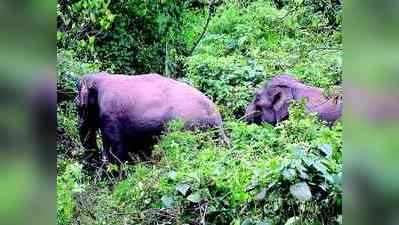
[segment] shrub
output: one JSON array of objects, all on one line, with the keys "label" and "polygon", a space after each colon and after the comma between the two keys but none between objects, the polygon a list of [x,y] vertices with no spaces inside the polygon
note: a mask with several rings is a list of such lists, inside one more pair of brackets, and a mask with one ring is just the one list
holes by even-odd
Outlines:
[{"label": "shrub", "polygon": [[74,200],[74,194],[78,193],[83,191],[84,186],[82,184],[82,175],[81,171],[82,167],[77,163],[68,163],[63,170],[58,171],[57,182],[57,216],[58,224],[63,225],[71,224],[75,213],[75,208],[76,204]]},{"label": "shrub", "polygon": [[[223,115],[226,134],[230,137],[231,144],[228,148],[214,138],[217,131],[184,131],[181,121],[171,122],[155,147],[153,161],[123,166],[126,178],[122,180],[113,177],[111,173],[105,173],[102,177],[97,173],[87,177],[83,176],[75,155],[82,149],[78,142],[76,113],[71,99],[58,104],[58,123],[62,136],[58,145],[57,210],[59,224],[211,224],[215,225],[234,224],[335,224],[340,221],[342,210],[342,126],[340,122],[331,127],[326,126],[313,115],[305,113],[303,101],[292,104],[289,111],[289,119],[280,123],[276,126],[247,124],[240,121],[246,106],[253,97],[255,89],[275,75],[284,72],[293,74],[305,83],[329,90],[342,81],[342,44],[341,23],[342,17],[340,1],[286,0],[281,1],[273,0],[217,1],[217,8],[203,39],[199,43],[192,55],[186,54],[193,46],[207,19],[206,2],[196,0],[175,2],[167,0],[155,5],[153,1],[121,1],[111,5],[110,1],[76,0],[60,2],[58,6],[59,29],[57,35],[58,76],[57,91],[76,92],[74,80],[82,74],[104,70],[111,72],[135,73],[146,72],[165,72],[167,76],[174,76],[198,88],[217,103]],[[113,170],[116,166],[108,166],[107,170]],[[96,172],[105,170],[102,166]]]},{"label": "shrub", "polygon": [[229,57],[223,58],[206,55],[195,55],[188,62],[188,66],[186,78],[191,83],[203,91],[217,103],[221,108],[222,113],[226,116],[232,118],[242,116],[249,101],[252,97],[256,86],[264,80],[263,68],[259,66],[253,61],[235,57]]},{"label": "shrub", "polygon": [[[279,73],[289,73],[308,84],[327,89],[333,85],[339,84],[342,80],[342,57],[340,47],[342,43],[340,38],[333,38],[340,31],[330,30],[320,32],[317,27],[322,23],[318,21],[319,15],[311,17],[308,12],[308,5],[299,3],[295,6],[297,10],[286,9],[278,10],[267,1],[248,1],[244,7],[235,3],[229,3],[219,8],[215,16],[210,23],[208,33],[200,43],[193,55],[185,59],[186,80],[207,94],[219,105],[224,116],[230,118],[240,118],[243,114],[245,107],[253,96],[256,88],[262,83]],[[301,21],[302,18],[314,19],[315,28],[306,22]],[[303,25],[306,29],[302,29]]]},{"label": "shrub", "polygon": [[329,224],[334,223],[341,213],[342,199],[341,181],[342,177],[342,154],[341,125],[339,124],[331,128],[326,127],[313,116],[304,112],[303,103],[293,104],[290,113],[290,119],[281,123],[275,128],[268,125],[249,125],[239,122],[228,122],[226,126],[231,139],[231,148],[227,149],[211,138],[211,133],[184,131],[178,123],[171,123],[169,132],[165,133],[160,142],[156,147],[155,155],[162,155],[161,161],[155,165],[138,165],[133,167],[128,178],[118,184],[114,192],[117,199],[124,207],[121,211],[127,210],[137,216],[144,210],[152,215],[142,219],[134,220],[142,225],[150,223],[149,219],[162,212],[166,213],[165,218],[169,218],[168,222],[179,221],[190,224],[205,218],[208,224],[232,224],[245,221],[256,223],[268,221],[278,225],[289,220],[301,220],[303,224],[324,221]]},{"label": "shrub", "polygon": [[90,63],[82,62],[76,59],[75,53],[71,50],[59,50],[57,53],[57,90],[58,98],[65,98],[61,100],[71,100],[75,96],[77,92],[77,88],[76,84],[79,77],[85,74],[90,73],[98,72],[100,71],[98,62]]},{"label": "shrub", "polygon": [[168,45],[170,50],[176,50],[179,55],[185,48],[185,46],[179,46],[180,42],[178,38],[175,34],[179,34],[183,24],[182,17],[183,11],[187,6],[189,1],[147,1],[133,0],[119,1],[99,0],[77,0],[73,1],[59,1],[57,9],[58,21],[57,44],[59,48],[73,49],[79,55],[79,60],[92,61],[98,60],[101,61],[101,70],[109,70],[116,73],[135,74],[147,72],[157,72],[161,73],[164,71],[166,56],[165,46]]}]

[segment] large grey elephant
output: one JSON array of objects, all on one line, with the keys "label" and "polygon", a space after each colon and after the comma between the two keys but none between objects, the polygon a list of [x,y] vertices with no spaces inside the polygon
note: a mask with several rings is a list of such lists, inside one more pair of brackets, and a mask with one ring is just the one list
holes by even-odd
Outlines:
[{"label": "large grey elephant", "polygon": [[255,93],[255,97],[246,109],[245,118],[247,122],[261,124],[259,123],[266,122],[274,125],[277,123],[288,118],[288,111],[291,100],[299,100],[305,97],[306,101],[306,108],[308,112],[317,112],[320,119],[328,122],[331,124],[341,117],[342,111],[342,100],[339,98],[326,98],[323,94],[323,90],[319,88],[308,86],[299,81],[292,76],[287,74],[282,74],[274,77]]},{"label": "large grey elephant", "polygon": [[79,84],[79,92],[76,101],[79,117],[79,134],[83,146],[88,149],[98,149],[96,141],[96,133],[99,129],[102,135],[103,149],[103,157],[115,163],[128,161],[128,152],[137,153],[140,157],[148,158],[151,154],[151,148],[155,141],[154,137],[160,135],[168,121],[179,118],[185,122],[185,127],[189,129],[194,128],[204,129],[209,128],[219,128],[225,138],[222,128],[222,119],[214,103],[198,90],[184,83],[155,74],[137,75],[133,76],[123,75],[113,75],[102,72],[102,73],[84,75]]}]

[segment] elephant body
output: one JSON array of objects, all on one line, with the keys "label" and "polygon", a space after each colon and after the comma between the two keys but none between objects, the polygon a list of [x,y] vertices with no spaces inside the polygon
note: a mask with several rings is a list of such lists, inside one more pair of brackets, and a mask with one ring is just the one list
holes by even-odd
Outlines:
[{"label": "elephant body", "polygon": [[305,85],[290,75],[282,74],[283,75],[278,75],[273,78],[257,91],[254,99],[248,106],[246,110],[246,121],[252,123],[258,123],[266,122],[274,125],[280,121],[287,119],[289,114],[288,109],[291,101],[294,100],[306,99],[306,108],[308,112],[316,112],[320,119],[326,121],[331,124],[340,118],[342,113],[342,101],[337,98],[326,98],[323,94],[323,90],[319,88]]},{"label": "elephant body", "polygon": [[221,117],[215,105],[211,100],[196,89],[184,83],[163,77],[157,74],[151,74],[131,76],[125,75],[112,75],[103,73],[85,75],[81,80],[77,106],[80,110],[80,137],[83,144],[86,148],[97,148],[96,141],[96,131],[100,129],[102,136],[104,157],[109,159],[113,158],[120,162],[127,161],[129,152],[134,152],[144,157],[151,155],[151,147],[154,143],[154,138],[160,135],[168,121],[175,119],[182,119],[188,129],[196,127],[202,128],[221,127],[222,123]]}]

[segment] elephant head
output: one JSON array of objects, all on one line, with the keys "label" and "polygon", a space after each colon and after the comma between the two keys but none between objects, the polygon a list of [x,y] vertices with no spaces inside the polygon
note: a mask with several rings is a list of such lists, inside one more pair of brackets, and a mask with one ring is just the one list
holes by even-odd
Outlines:
[{"label": "elephant head", "polygon": [[325,98],[322,89],[314,87],[307,86],[294,78],[290,75],[282,74],[284,75],[279,75],[273,78],[265,85],[257,91],[253,100],[248,106],[246,110],[246,121],[250,123],[255,123],[259,124],[263,122],[269,123],[273,125],[287,118],[289,114],[288,111],[291,100],[299,100],[303,98],[307,100],[306,106],[308,111],[313,112],[318,112],[320,118],[327,121],[332,122],[338,119],[341,115],[342,107],[342,103],[336,103],[336,101],[330,100]]},{"label": "elephant head", "polygon": [[98,149],[96,141],[96,132],[99,126],[99,110],[97,98],[97,94],[96,81],[97,77],[93,76],[86,76],[80,80],[78,84],[78,94],[75,100],[76,107],[78,112],[79,120],[79,134],[81,142],[85,148],[90,149]]},{"label": "elephant head", "polygon": [[290,81],[283,79],[279,82],[275,79],[274,79],[258,90],[257,91],[253,100],[249,105],[246,110],[246,121],[259,124],[263,122],[266,122],[274,125],[278,122],[288,117],[288,111],[289,101],[293,99],[292,88],[293,84],[291,85]]}]

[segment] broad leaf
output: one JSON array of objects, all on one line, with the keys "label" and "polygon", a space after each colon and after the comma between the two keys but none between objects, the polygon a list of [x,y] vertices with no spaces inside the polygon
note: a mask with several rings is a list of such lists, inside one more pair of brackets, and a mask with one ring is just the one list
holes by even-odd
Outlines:
[{"label": "broad leaf", "polygon": [[286,222],[285,225],[294,225],[299,224],[300,218],[298,217],[293,217],[289,218]]},{"label": "broad leaf", "polygon": [[266,195],[266,188],[262,188],[260,192],[255,196],[255,199],[259,201],[265,199]]},{"label": "broad leaf", "polygon": [[323,174],[326,174],[327,173],[327,169],[325,165],[323,165],[321,161],[316,161],[313,165],[313,166],[315,169]]},{"label": "broad leaf", "polygon": [[176,180],[177,174],[175,171],[171,171],[167,174],[168,178],[170,178],[172,180]]},{"label": "broad leaf", "polygon": [[342,224],[342,215],[338,215],[337,219],[335,220],[339,223],[337,224]]},{"label": "broad leaf", "polygon": [[246,190],[247,192],[250,191],[254,190],[259,184],[258,180],[254,180],[247,186]]},{"label": "broad leaf", "polygon": [[296,171],[293,169],[285,169],[282,173],[283,177],[288,180],[292,180],[294,179],[296,175]]},{"label": "broad leaf", "polygon": [[331,145],[329,144],[323,144],[319,146],[319,149],[325,154],[327,158],[331,158],[333,150]]},{"label": "broad leaf", "polygon": [[305,180],[309,179],[309,176],[306,171],[308,170],[302,165],[301,165],[297,167],[297,170],[299,177]]},{"label": "broad leaf", "polygon": [[290,193],[296,198],[301,201],[307,201],[311,199],[312,195],[309,187],[307,183],[303,182],[302,182],[290,186]]},{"label": "broad leaf", "polygon": [[188,200],[194,203],[198,203],[202,200],[200,192],[196,192],[191,194],[187,197],[187,201]]},{"label": "broad leaf", "polygon": [[247,219],[249,218],[245,219],[241,224],[242,225],[252,225],[253,224],[251,219]]},{"label": "broad leaf", "polygon": [[163,204],[166,208],[172,208],[174,204],[174,202],[175,202],[173,197],[169,196],[162,196],[161,200]]},{"label": "broad leaf", "polygon": [[176,186],[176,190],[184,196],[186,196],[187,193],[191,187],[189,184],[188,184],[182,183],[184,184],[179,184]]},{"label": "broad leaf", "polygon": [[299,159],[302,159],[305,155],[305,151],[302,147],[298,146],[294,146],[292,150],[295,157]]},{"label": "broad leaf", "polygon": [[260,222],[259,222],[255,225],[270,225],[272,224],[268,221],[262,221]]}]

